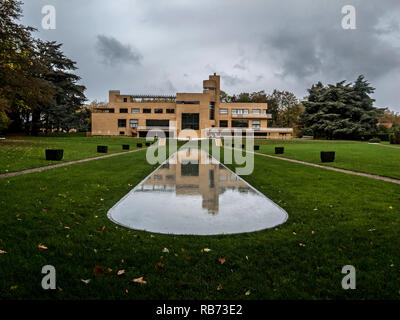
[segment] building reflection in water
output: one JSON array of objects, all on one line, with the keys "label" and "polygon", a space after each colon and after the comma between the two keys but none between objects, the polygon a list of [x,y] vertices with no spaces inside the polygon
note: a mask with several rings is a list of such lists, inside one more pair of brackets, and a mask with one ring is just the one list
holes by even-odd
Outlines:
[{"label": "building reflection in water", "polygon": [[285,211],[205,152],[197,149],[181,149],[163,164],[125,196],[108,211],[108,217],[114,222],[132,229],[171,234],[211,235],[250,232],[274,227],[285,222],[288,216]]},{"label": "building reflection in water", "polygon": [[186,196],[190,195],[202,197],[202,208],[206,209],[211,214],[217,214],[219,209],[219,198],[221,194],[228,190],[235,190],[242,193],[254,192],[249,186],[235,174],[220,163],[207,154],[200,152],[196,149],[188,148],[189,149],[179,151],[174,155],[154,173],[143,182],[140,188],[136,189],[139,192],[169,192],[174,193],[178,196]]}]

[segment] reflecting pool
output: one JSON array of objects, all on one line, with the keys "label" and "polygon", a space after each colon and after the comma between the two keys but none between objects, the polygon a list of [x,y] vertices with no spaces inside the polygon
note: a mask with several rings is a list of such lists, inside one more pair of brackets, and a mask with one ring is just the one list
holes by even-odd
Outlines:
[{"label": "reflecting pool", "polygon": [[156,233],[205,235],[228,234],[250,232],[274,227],[285,222],[288,216],[284,210],[204,151],[191,148],[179,150],[124,197],[113,207],[108,211],[108,217],[117,224],[136,230],[143,230]]}]

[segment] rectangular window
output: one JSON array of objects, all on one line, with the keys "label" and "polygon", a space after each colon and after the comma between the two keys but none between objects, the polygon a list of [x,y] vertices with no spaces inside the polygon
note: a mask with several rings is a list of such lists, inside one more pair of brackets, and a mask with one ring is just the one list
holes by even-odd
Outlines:
[{"label": "rectangular window", "polygon": [[127,98],[123,98],[123,102],[127,102]]},{"label": "rectangular window", "polygon": [[120,108],[120,113],[128,113],[128,109],[126,108]]},{"label": "rectangular window", "polygon": [[143,108],[143,113],[151,113],[151,109],[149,108]]},{"label": "rectangular window", "polygon": [[119,134],[120,135],[125,135],[125,132],[124,131],[120,131]]},{"label": "rectangular window", "polygon": [[220,114],[228,114],[228,109],[220,109]]},{"label": "rectangular window", "polygon": [[177,101],[176,104],[198,104],[196,105],[200,104],[200,101]]},{"label": "rectangular window", "polygon": [[253,109],[252,112],[252,114],[259,115],[260,115],[260,109]]},{"label": "rectangular window", "polygon": [[156,109],[155,109],[154,113],[158,114],[162,114],[163,113],[163,109],[158,108]]},{"label": "rectangular window", "polygon": [[138,108],[132,108],[131,111],[132,114],[139,114],[140,113],[140,109]]},{"label": "rectangular window", "polygon": [[215,102],[210,102],[209,111],[210,112],[209,117],[210,120],[215,120]]},{"label": "rectangular window", "polygon": [[181,175],[182,177],[187,176],[199,176],[199,164],[197,163],[192,163],[188,162],[190,163],[181,163]]},{"label": "rectangular window", "polygon": [[244,114],[248,114],[249,112],[249,110],[247,109],[232,109],[232,114],[239,114],[237,115]]},{"label": "rectangular window", "polygon": [[169,127],[169,120],[165,120],[151,119],[147,119],[146,122],[146,126],[153,127]]},{"label": "rectangular window", "polygon": [[215,170],[209,170],[209,186],[210,188],[214,188],[215,186],[214,171]]},{"label": "rectangular window", "polygon": [[248,128],[248,120],[232,120],[232,127],[237,128]]},{"label": "rectangular window", "polygon": [[216,88],[214,87],[205,87],[202,89],[207,90],[216,90]]},{"label": "rectangular window", "polygon": [[175,113],[175,109],[166,109],[166,113],[168,114],[172,114]]},{"label": "rectangular window", "polygon": [[224,127],[224,128],[228,127],[228,121],[226,120],[220,120],[220,127]]},{"label": "rectangular window", "polygon": [[119,128],[126,127],[126,119],[118,119],[118,126]]},{"label": "rectangular window", "polygon": [[252,121],[252,125],[253,129],[260,129],[260,121],[254,121],[256,120]]},{"label": "rectangular window", "polygon": [[199,130],[199,114],[197,113],[182,113],[182,130],[186,129]]},{"label": "rectangular window", "polygon": [[138,119],[130,119],[130,128],[137,128],[138,126]]},{"label": "rectangular window", "polygon": [[268,109],[267,111],[267,109],[263,109],[263,114],[267,114]]}]

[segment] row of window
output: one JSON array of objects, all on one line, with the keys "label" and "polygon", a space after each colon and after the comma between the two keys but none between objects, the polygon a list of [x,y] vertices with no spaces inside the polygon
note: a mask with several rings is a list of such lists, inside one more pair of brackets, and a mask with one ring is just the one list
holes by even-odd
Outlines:
[{"label": "row of window", "polygon": [[[138,126],[138,119],[131,119],[129,120],[130,128],[137,128]],[[121,128],[125,128],[127,124],[127,120],[125,119],[118,119],[118,127]]]},{"label": "row of window", "polygon": [[[234,115],[249,114],[249,109],[232,109],[230,114]],[[259,115],[263,114],[267,114],[267,109],[252,109],[252,114],[255,115]],[[214,120],[214,115],[215,103],[211,101],[210,106],[210,120]],[[164,109],[162,108],[155,108],[154,111],[155,114],[162,114],[164,113]],[[150,108],[142,108],[142,113],[148,114],[152,113],[152,109]],[[228,113],[228,109],[224,108],[219,109],[219,113],[223,115],[227,115]],[[134,114],[139,114],[140,112],[140,108],[131,108],[131,113]],[[169,114],[173,114],[175,113],[175,109],[165,109],[165,113]],[[119,111],[121,113],[128,113],[128,108],[120,108]]]},{"label": "row of window", "polygon": [[[182,121],[182,129],[190,129],[199,130],[199,123],[198,114],[183,114]],[[150,119],[146,121],[146,126],[162,126],[169,127],[169,120],[162,120]],[[248,128],[249,124],[248,120],[231,120],[231,127],[242,128]],[[138,119],[129,119],[129,128],[138,128]],[[125,128],[127,124],[127,119],[118,119],[118,128]],[[260,129],[260,120],[252,120],[252,129]],[[220,120],[220,124],[219,127],[225,128],[229,127],[229,120]]]},{"label": "row of window", "polygon": [[[232,109],[231,112],[232,115],[249,114],[249,109]],[[261,113],[261,109],[252,109],[252,114],[256,115],[260,115]],[[228,109],[220,109],[220,114],[228,114]],[[267,109],[262,109],[262,114],[267,114]]]},{"label": "row of window", "polygon": [[[231,127],[236,128],[247,128],[249,127],[249,123],[248,120],[232,120],[231,123]],[[224,128],[225,128],[229,127],[229,123],[228,120],[220,120],[220,122],[219,127]],[[252,128],[255,129],[260,129],[260,121],[258,120],[253,120],[252,123]]]},{"label": "row of window", "polygon": [[[164,109],[160,108],[155,108],[154,111],[155,114],[160,114],[164,113]],[[146,113],[147,114],[152,113],[152,109],[150,108],[142,108],[142,113]],[[140,112],[140,108],[131,108],[131,113],[134,114],[139,114]],[[165,109],[167,114],[171,114],[175,113],[175,109]],[[128,108],[120,108],[119,111],[121,113],[128,113]]]},{"label": "row of window", "polygon": [[[149,119],[147,119],[146,122],[146,126],[163,127],[169,127],[169,120]],[[138,126],[138,119],[130,119],[129,122],[129,127],[132,128],[137,128]],[[125,128],[127,125],[127,120],[125,119],[118,119],[118,127],[121,128]]]}]

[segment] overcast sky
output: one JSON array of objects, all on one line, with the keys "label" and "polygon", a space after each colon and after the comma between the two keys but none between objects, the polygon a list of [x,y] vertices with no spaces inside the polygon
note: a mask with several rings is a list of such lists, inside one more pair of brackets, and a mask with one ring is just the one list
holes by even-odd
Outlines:
[{"label": "overcast sky", "polygon": [[[364,74],[376,89],[374,96],[377,106],[390,108],[400,112],[400,0],[297,0],[200,0],[84,0],[25,0],[23,23],[38,28],[37,36],[46,40],[55,40],[64,44],[63,51],[77,63],[82,82],[87,88],[86,94],[89,100],[107,100],[109,89],[119,90],[123,93],[152,94],[174,94],[178,92],[202,92],[202,79],[215,72],[221,75],[221,89],[230,94],[248,91],[265,90],[268,94],[275,88],[294,92],[300,99],[307,95],[306,89],[316,82],[335,83],[343,80],[354,81],[359,74]],[[49,4],[55,6],[57,15],[55,31],[41,29],[42,7]],[[356,30],[343,30],[341,22],[343,15],[340,11],[344,5],[353,5],[356,9]]]}]

